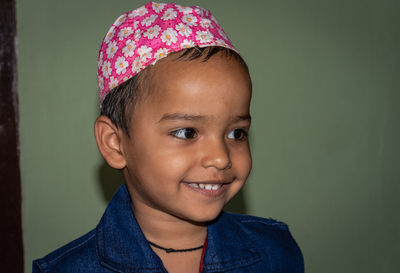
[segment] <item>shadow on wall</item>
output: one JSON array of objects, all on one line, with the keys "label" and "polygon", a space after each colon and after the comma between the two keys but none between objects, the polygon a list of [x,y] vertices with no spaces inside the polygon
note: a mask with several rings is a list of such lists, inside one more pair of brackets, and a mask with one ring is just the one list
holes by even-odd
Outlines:
[{"label": "shadow on wall", "polygon": [[243,214],[247,214],[248,213],[247,209],[247,205],[245,199],[245,190],[242,189],[226,206],[225,204],[224,210],[226,211]]},{"label": "shadow on wall", "polygon": [[[121,185],[125,183],[123,176],[122,171],[111,168],[107,163],[103,162],[99,167],[98,172],[98,179],[100,188],[103,195],[104,200],[109,203],[112,197],[119,187]],[[237,213],[246,214],[247,212],[247,208],[245,200],[245,195],[243,189],[224,207],[224,210]]]},{"label": "shadow on wall", "polygon": [[115,169],[111,168],[106,162],[103,162],[100,166],[99,164],[98,173],[98,179],[100,188],[103,195],[103,197],[107,204],[109,203],[114,194],[117,190],[119,186],[125,183],[123,176],[122,171]]}]

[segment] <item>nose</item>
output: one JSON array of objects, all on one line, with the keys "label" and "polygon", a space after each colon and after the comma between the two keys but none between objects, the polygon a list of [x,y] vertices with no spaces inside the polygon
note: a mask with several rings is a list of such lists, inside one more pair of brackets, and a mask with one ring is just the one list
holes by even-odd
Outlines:
[{"label": "nose", "polygon": [[224,140],[220,139],[213,139],[208,141],[204,144],[203,151],[204,153],[202,159],[202,166],[205,168],[213,167],[219,170],[223,170],[228,169],[232,166],[229,150]]}]

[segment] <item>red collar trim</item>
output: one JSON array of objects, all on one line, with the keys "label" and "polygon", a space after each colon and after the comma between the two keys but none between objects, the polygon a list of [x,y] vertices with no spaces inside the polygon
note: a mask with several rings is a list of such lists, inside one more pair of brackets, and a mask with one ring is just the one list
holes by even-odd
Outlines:
[{"label": "red collar trim", "polygon": [[203,263],[206,250],[207,242],[207,236],[206,236],[203,246],[201,258],[199,270],[199,273],[201,273],[203,269],[204,264]]}]

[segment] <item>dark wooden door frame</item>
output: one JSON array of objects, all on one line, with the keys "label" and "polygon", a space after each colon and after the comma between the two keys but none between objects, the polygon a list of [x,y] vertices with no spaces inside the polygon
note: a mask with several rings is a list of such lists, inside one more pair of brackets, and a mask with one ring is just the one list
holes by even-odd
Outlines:
[{"label": "dark wooden door frame", "polygon": [[16,55],[16,19],[15,0],[0,0],[0,210],[0,272],[10,272],[23,273],[23,249],[22,234],[21,211],[21,182],[19,158],[19,138],[18,131],[19,125],[18,112]]}]

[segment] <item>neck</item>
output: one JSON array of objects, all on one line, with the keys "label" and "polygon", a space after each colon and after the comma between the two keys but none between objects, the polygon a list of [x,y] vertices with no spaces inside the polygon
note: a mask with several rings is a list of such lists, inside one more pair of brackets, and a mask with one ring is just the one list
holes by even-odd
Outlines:
[{"label": "neck", "polygon": [[133,201],[132,206],[133,211],[138,223],[142,230],[147,240],[167,248],[183,249],[196,247],[202,245],[206,237],[207,231],[206,225],[191,222],[147,206],[141,203],[137,204]]}]

